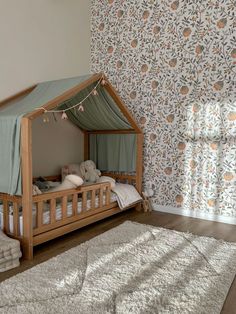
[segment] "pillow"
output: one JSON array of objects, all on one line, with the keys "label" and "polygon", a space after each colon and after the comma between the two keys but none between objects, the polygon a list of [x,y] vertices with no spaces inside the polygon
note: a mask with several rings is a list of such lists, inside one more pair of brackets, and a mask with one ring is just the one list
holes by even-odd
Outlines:
[{"label": "pillow", "polygon": [[64,181],[68,181],[76,187],[81,186],[83,184],[83,180],[80,176],[72,174],[66,176]]},{"label": "pillow", "polygon": [[60,185],[49,190],[48,192],[55,192],[64,190],[69,189],[73,189],[77,187],[82,185],[83,183],[83,179],[80,177],[76,175],[70,174],[71,175],[67,175],[64,180]]},{"label": "pillow", "polygon": [[115,182],[116,182],[113,178],[106,176],[101,176],[97,181],[97,183],[110,182],[111,188],[112,189],[116,188],[115,187]]}]

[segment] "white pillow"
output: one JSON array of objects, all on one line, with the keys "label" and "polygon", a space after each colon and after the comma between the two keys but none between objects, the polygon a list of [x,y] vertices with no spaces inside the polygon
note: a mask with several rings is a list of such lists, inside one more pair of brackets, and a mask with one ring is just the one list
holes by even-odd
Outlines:
[{"label": "white pillow", "polygon": [[65,180],[69,181],[73,184],[78,187],[79,185],[80,187],[83,183],[83,179],[79,176],[74,174],[69,174],[71,175],[67,175],[65,178]]},{"label": "white pillow", "polygon": [[112,178],[108,176],[101,176],[97,181],[97,183],[110,182],[111,186],[111,189],[114,189],[115,187],[115,183],[116,181]]}]

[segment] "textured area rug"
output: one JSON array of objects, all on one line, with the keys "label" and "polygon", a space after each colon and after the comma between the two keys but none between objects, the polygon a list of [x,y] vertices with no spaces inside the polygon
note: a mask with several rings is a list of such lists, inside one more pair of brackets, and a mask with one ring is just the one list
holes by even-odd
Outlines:
[{"label": "textured area rug", "polygon": [[236,245],[213,239],[140,224],[131,222],[126,222],[121,225],[102,234],[97,237],[62,254],[13,277],[0,284],[0,313],[81,313],[85,314],[94,313],[100,314],[111,313],[146,313],[198,313],[216,314],[220,312],[236,271]]}]

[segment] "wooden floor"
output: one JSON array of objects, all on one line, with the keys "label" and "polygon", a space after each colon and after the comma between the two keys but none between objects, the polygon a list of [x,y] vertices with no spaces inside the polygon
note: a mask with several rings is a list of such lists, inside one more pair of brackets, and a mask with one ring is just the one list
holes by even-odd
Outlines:
[{"label": "wooden floor", "polygon": [[[32,262],[26,261],[22,261],[20,267],[14,269],[4,273],[0,273],[0,282],[35,265],[47,260],[52,257],[59,254],[104,232],[118,225],[127,220],[129,220],[151,225],[163,227],[180,231],[188,231],[194,234],[208,236],[232,242],[236,242],[236,226],[197,219],[175,215],[157,212],[145,213],[138,212],[134,210],[131,210],[106,219],[102,221],[81,229],[69,234],[36,247],[34,251],[34,259]],[[235,279],[229,292],[222,311],[222,314],[236,314],[236,279]]]}]

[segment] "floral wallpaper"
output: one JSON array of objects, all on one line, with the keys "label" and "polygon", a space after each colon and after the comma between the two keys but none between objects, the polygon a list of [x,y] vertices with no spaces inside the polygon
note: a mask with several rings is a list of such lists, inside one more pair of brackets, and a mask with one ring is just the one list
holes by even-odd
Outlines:
[{"label": "floral wallpaper", "polygon": [[235,0],[113,0],[92,0],[92,72],[104,71],[116,88],[130,110],[145,132],[144,159],[144,186],[154,190],[153,202],[160,205],[179,207],[193,211],[201,211],[210,213],[236,217],[236,51],[235,12],[236,4]]}]

